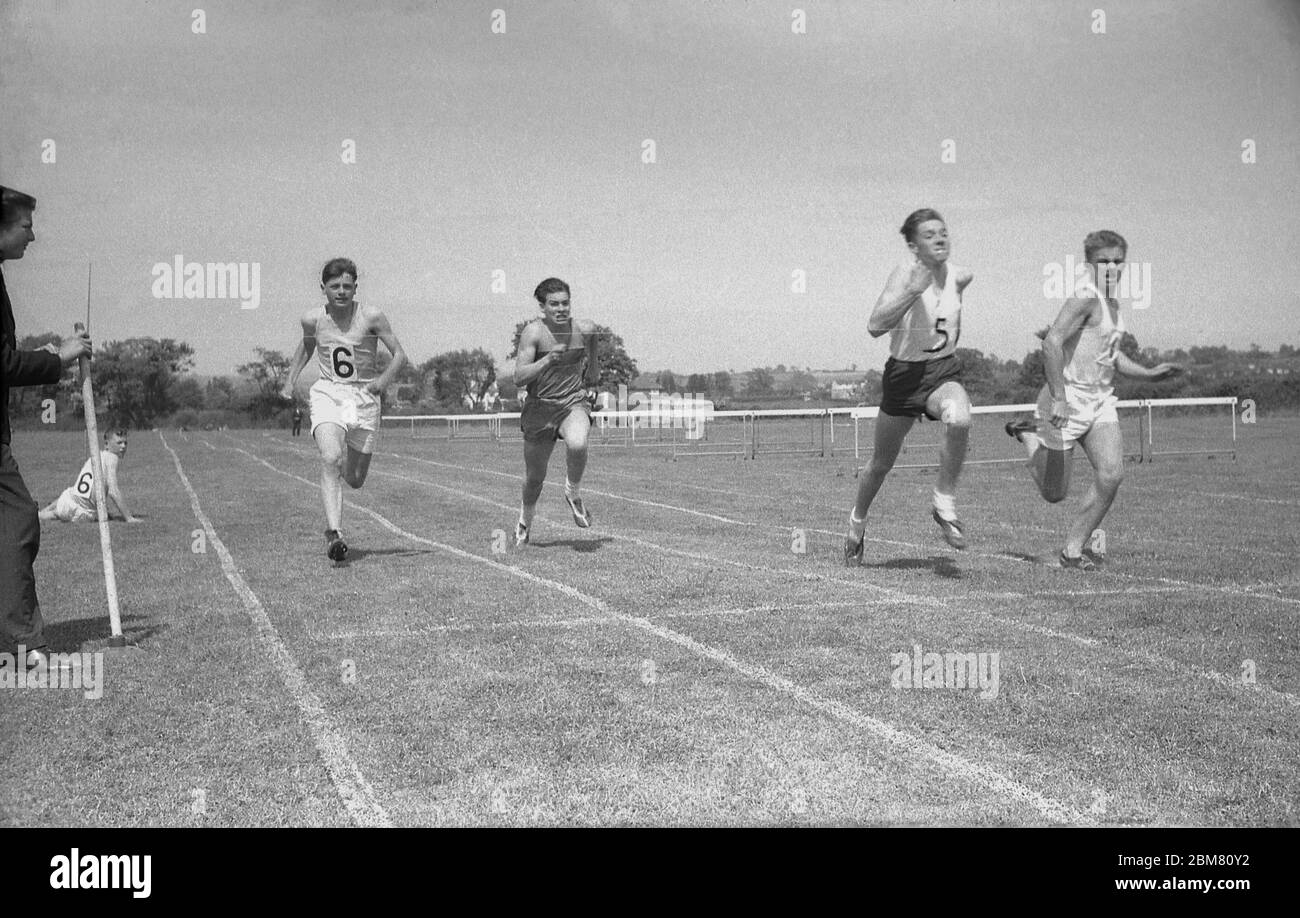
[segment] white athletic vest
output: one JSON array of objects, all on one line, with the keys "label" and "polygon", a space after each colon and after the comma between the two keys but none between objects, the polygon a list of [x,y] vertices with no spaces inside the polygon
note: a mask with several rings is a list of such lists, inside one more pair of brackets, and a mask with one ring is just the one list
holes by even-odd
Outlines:
[{"label": "white athletic vest", "polygon": [[1066,342],[1064,350],[1064,380],[1067,386],[1096,393],[1109,391],[1112,387],[1116,355],[1125,330],[1122,313],[1116,308],[1116,320],[1112,321],[1108,302],[1091,282],[1085,281],[1080,284],[1079,293],[1095,296],[1101,304],[1101,321],[1095,326],[1081,328],[1071,341]]},{"label": "white athletic vest", "polygon": [[[96,510],[93,468],[92,460],[88,458],[83,465],[72,488],[74,501],[82,508],[92,512]],[[102,450],[100,459],[106,476],[116,467],[118,461],[117,454],[107,450]]]},{"label": "white athletic vest", "polygon": [[354,302],[350,327],[346,332],[340,329],[324,304],[316,320],[317,353],[321,380],[351,384],[363,384],[374,380],[378,336],[363,327],[361,318],[362,304]]},{"label": "white athletic vest", "polygon": [[933,283],[916,299],[898,324],[891,331],[890,355],[901,361],[918,362],[938,359],[954,353],[960,333],[960,316],[961,302],[956,283],[959,267],[948,262],[946,283],[941,293],[935,294]]}]

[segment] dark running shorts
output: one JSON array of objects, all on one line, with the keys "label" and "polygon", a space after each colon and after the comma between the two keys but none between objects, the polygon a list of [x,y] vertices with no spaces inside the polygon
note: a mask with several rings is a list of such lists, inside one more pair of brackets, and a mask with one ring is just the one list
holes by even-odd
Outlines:
[{"label": "dark running shorts", "polygon": [[554,441],[561,438],[560,426],[573,410],[585,410],[589,419],[591,413],[589,404],[584,396],[576,400],[572,399],[558,401],[528,397],[521,412],[520,425],[525,441]]},{"label": "dark running shorts", "polygon": [[926,400],[942,383],[959,379],[961,365],[954,354],[937,360],[914,362],[900,361],[890,357],[886,364],[882,380],[883,395],[879,410],[885,414],[901,417],[929,417],[934,420],[940,420],[926,410]]}]

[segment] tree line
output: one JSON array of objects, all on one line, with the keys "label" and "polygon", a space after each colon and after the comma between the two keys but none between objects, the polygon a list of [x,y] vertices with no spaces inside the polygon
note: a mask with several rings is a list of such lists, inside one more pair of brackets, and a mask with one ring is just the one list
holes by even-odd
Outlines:
[{"label": "tree line", "polygon": [[[104,416],[103,424],[138,429],[165,426],[199,428],[263,426],[288,426],[294,405],[280,394],[289,374],[291,357],[278,350],[256,347],[253,359],[237,367],[234,375],[213,376],[204,382],[193,376],[195,349],[184,341],[143,337],[109,342],[96,350],[93,367],[97,413]],[[399,371],[385,395],[385,413],[418,414],[466,413],[511,408],[518,394],[511,378],[497,376],[497,361],[484,347],[443,352],[420,363],[410,361]],[[10,390],[10,416],[16,426],[81,427],[82,403],[80,382],[71,374],[56,384]],[[619,385],[630,385],[639,372],[621,337],[605,326],[597,325],[595,337],[601,388],[616,391]],[[63,340],[55,333],[24,336],[18,348],[34,349]],[[531,319],[516,324],[508,359],[515,358],[522,329]],[[381,349],[377,374],[385,367],[389,356]]]},{"label": "tree line", "polygon": [[[94,363],[97,408],[109,425],[140,429],[162,426],[204,427],[288,426],[293,406],[279,395],[290,370],[290,357],[279,351],[257,346],[252,360],[237,367],[234,375],[219,375],[201,381],[193,375],[195,349],[184,341],[144,337],[110,342],[97,350]],[[1116,376],[1119,398],[1163,398],[1229,396],[1252,399],[1264,411],[1300,408],[1300,350],[1288,344],[1271,353],[1254,346],[1239,352],[1220,345],[1163,351],[1140,347],[1132,333],[1125,333],[1120,350],[1137,362],[1149,366],[1166,360],[1187,366],[1186,375],[1154,384]],[[669,370],[642,375],[620,336],[598,324],[595,337],[601,390],[616,392],[619,386],[704,395],[721,408],[834,405],[826,372],[782,366],[678,375]],[[386,394],[386,414],[447,414],[516,409],[518,396],[511,378],[497,376],[497,362],[485,348],[452,350],[402,368]],[[1020,360],[1004,360],[972,348],[957,348],[964,385],[976,405],[1033,402],[1044,380],[1042,350],[1032,349]],[[54,385],[11,389],[9,408],[15,426],[81,427],[81,387],[73,374]],[[834,373],[851,384],[850,403],[878,405],[881,395],[881,374],[878,368],[855,370]],[[62,341],[58,334],[24,336],[19,346],[27,350]],[[526,318],[515,325],[507,360],[514,360]]]}]

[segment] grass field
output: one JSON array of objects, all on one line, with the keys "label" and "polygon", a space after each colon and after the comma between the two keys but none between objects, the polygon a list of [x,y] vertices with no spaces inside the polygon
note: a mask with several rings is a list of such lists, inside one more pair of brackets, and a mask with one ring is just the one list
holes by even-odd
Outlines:
[{"label": "grass field", "polygon": [[[1132,465],[1105,528],[1110,562],[1103,573],[1066,572],[1053,567],[1068,517],[1081,500],[1087,467],[1081,464],[1068,502],[1043,504],[1020,465],[969,467],[958,499],[972,549],[952,552],[928,517],[932,471],[896,470],[870,515],[865,567],[842,567],[842,525],[855,488],[853,457],[666,460],[662,449],[594,448],[583,490],[596,527],[578,531],[562,503],[563,449],[557,449],[530,547],[502,550],[515,518],[522,466],[518,444],[385,436],[364,490],[349,493],[344,523],[354,560],[336,569],[324,557],[314,444],[283,432],[136,432],[122,471],[123,490],[145,523],[112,527],[128,650],[109,653],[102,699],[71,690],[0,691],[0,823],[28,825],[1038,825],[1300,825],[1300,593],[1295,418],[1242,427],[1238,460],[1184,458]],[[96,526],[47,525],[37,571],[53,649],[102,648],[108,630]],[[997,653],[998,691],[892,687],[893,653]],[[45,504],[71,483],[86,448],[81,434],[17,433],[13,447],[34,495]],[[1194,438],[1197,418],[1168,421]]]}]

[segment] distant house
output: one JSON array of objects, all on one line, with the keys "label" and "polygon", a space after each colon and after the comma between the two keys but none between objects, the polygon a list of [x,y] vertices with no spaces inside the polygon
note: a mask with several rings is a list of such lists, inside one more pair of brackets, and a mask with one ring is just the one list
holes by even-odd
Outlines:
[{"label": "distant house", "polygon": [[837,383],[833,382],[830,386],[830,397],[832,401],[855,401],[857,397],[857,386],[847,383]]}]

